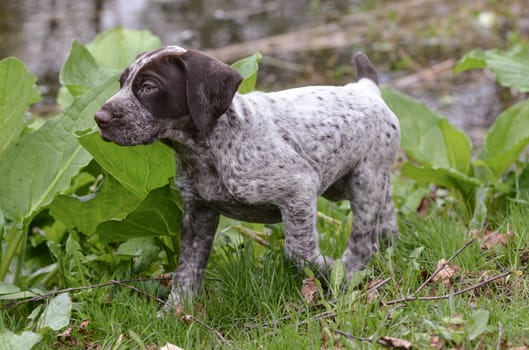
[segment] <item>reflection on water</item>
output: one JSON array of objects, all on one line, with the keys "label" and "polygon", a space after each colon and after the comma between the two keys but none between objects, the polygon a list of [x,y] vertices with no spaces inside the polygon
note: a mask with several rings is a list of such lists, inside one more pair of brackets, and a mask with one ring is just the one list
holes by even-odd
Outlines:
[{"label": "reflection on water", "polygon": [[[41,77],[56,75],[65,60],[72,38],[84,43],[93,39],[96,33],[119,25],[133,29],[147,29],[161,37],[164,43],[196,48],[215,48],[235,42],[240,42],[287,31],[306,24],[311,18],[308,1],[279,0],[275,1],[213,0],[100,0],[82,1],[60,0],[1,0],[0,5],[0,57],[12,55],[23,59],[34,73]],[[339,5],[333,5],[333,9],[340,9]]]}]

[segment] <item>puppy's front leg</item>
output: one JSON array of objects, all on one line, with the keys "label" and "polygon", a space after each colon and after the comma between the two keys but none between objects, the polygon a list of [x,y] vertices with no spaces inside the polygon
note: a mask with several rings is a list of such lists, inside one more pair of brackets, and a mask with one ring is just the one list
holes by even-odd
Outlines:
[{"label": "puppy's front leg", "polygon": [[201,286],[203,274],[210,254],[216,230],[219,220],[219,214],[215,211],[200,203],[186,203],[185,208],[185,212],[182,225],[179,263],[172,281],[172,290],[170,298],[167,303],[166,309],[176,306],[185,300],[191,300],[195,295]]}]

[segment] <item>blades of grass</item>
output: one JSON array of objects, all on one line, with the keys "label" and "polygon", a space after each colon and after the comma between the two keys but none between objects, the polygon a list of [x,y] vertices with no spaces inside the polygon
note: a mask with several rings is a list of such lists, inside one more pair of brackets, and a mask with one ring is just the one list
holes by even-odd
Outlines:
[{"label": "blades of grass", "polygon": [[147,349],[145,344],[141,339],[139,335],[131,329],[129,329],[128,332],[129,336],[134,340],[139,347],[140,349],[145,350]]}]

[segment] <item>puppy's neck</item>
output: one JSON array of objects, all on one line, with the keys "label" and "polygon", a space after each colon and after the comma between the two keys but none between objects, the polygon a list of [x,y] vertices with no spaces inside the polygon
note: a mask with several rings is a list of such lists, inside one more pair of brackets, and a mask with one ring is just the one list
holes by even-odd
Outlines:
[{"label": "puppy's neck", "polygon": [[163,143],[176,150],[177,149],[185,148],[197,152],[203,151],[207,146],[206,138],[196,127],[193,123],[190,116],[183,116],[185,117],[180,117],[173,120],[164,127],[159,133],[159,138]]}]

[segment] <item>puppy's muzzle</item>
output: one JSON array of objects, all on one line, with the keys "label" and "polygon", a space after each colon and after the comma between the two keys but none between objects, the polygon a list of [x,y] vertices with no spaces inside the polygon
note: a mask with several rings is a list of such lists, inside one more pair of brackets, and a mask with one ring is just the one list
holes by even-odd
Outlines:
[{"label": "puppy's muzzle", "polygon": [[107,128],[110,123],[113,117],[112,114],[107,111],[103,109],[101,109],[95,114],[94,119],[99,127],[100,128]]},{"label": "puppy's muzzle", "polygon": [[102,108],[96,112],[94,118],[99,128],[99,133],[103,140],[107,141],[111,141],[111,137],[110,137],[112,125],[114,120],[120,118],[104,108]]}]

